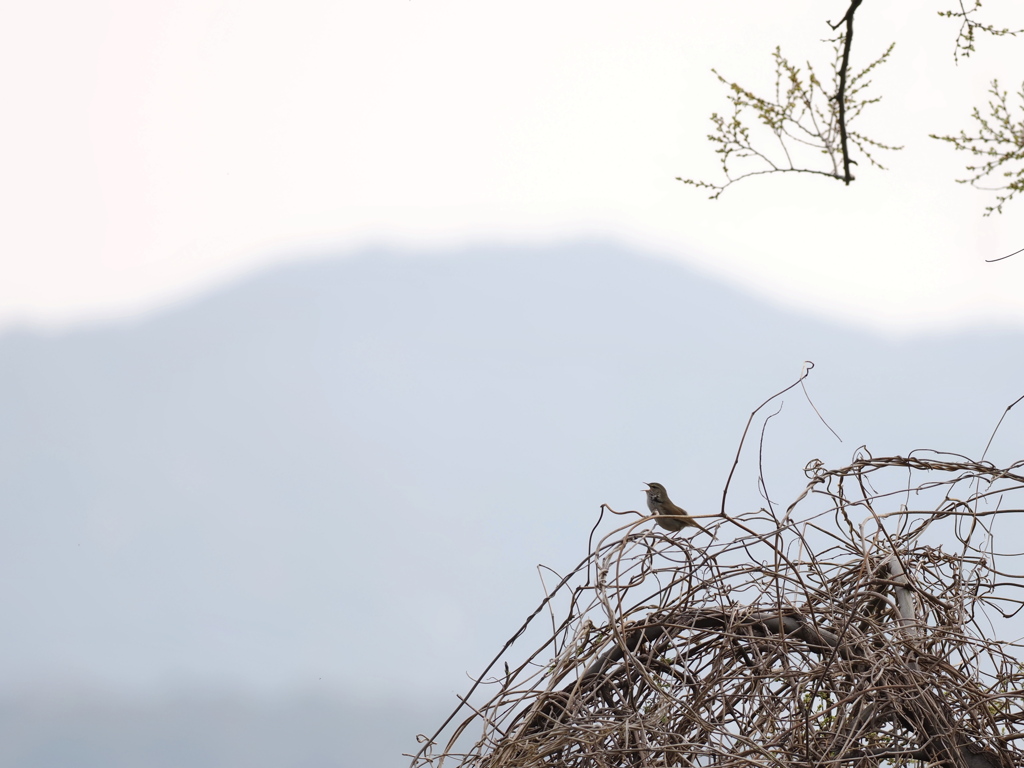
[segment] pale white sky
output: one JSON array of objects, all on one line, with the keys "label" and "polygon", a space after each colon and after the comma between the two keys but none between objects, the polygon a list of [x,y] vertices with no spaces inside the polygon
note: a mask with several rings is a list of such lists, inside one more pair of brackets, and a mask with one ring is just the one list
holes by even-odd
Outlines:
[{"label": "pale white sky", "polygon": [[[763,92],[771,86],[770,53],[780,43],[793,59],[827,64],[825,19],[841,17],[847,1],[736,2],[531,0],[499,3],[476,0],[174,0],[69,2],[9,6],[0,35],[0,72],[6,119],[0,123],[0,328],[27,323],[54,325],[147,311],[267,264],[331,247],[343,250],[366,244],[443,245],[497,239],[529,242],[606,234],[681,260],[776,300],[868,326],[910,331],[928,327],[1024,325],[1024,256],[989,266],[982,261],[1024,247],[1024,200],[1012,202],[1003,217],[981,217],[992,196],[952,183],[967,159],[925,135],[971,127],[967,116],[995,74],[1012,90],[1020,80],[1024,39],[981,39],[979,55],[955,68],[951,57],[957,24],[937,18],[942,2],[864,3],[857,15],[855,64],[864,65],[895,39],[893,61],[874,76],[884,101],[865,115],[860,128],[884,142],[908,145],[901,153],[881,153],[889,173],[862,166],[852,187],[810,176],[769,177],[740,183],[715,202],[673,179],[680,174],[717,178],[716,159],[706,137],[710,113],[729,109],[710,67]],[[1024,10],[1018,0],[992,0],[983,9],[992,23],[1024,26]]]}]

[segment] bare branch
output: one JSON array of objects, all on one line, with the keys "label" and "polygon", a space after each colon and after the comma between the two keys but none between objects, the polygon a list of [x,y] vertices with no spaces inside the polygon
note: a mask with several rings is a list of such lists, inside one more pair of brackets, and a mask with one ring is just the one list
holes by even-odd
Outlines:
[{"label": "bare branch", "polygon": [[846,87],[850,53],[852,45],[854,32],[853,23],[854,15],[863,0],[853,0],[842,20],[836,24],[830,24],[834,32],[841,25],[845,25],[845,31],[842,37],[842,57],[839,69],[839,83],[835,98],[838,110],[838,122],[840,133],[844,173],[843,178],[844,183],[848,185],[853,179],[850,170],[851,159],[849,155],[846,110]]}]

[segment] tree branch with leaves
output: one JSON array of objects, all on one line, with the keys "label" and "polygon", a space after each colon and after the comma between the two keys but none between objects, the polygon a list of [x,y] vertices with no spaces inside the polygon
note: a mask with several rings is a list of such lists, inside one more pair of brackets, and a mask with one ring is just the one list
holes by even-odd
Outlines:
[{"label": "tree branch with leaves", "polygon": [[[964,130],[957,135],[942,136],[931,134],[932,138],[950,143],[957,151],[965,151],[983,161],[979,164],[967,166],[968,178],[957,179],[957,183],[968,184],[978,189],[997,192],[996,203],[986,207],[984,216],[989,216],[994,212],[1003,213],[1003,205],[1024,189],[1024,119],[1015,122],[1008,102],[1008,91],[1000,91],[998,81],[993,79],[989,92],[992,97],[988,104],[988,114],[984,116],[978,108],[973,109],[972,116],[977,124],[977,133],[969,136]],[[1017,94],[1021,103],[1021,113],[1024,114],[1024,82]],[[1003,184],[997,183],[999,179],[1005,180]],[[986,178],[993,181],[985,183]]]},{"label": "tree branch with leaves", "polygon": [[[864,0],[852,0],[840,21],[828,25],[840,34],[829,41],[833,44],[832,73],[826,85],[808,61],[805,72],[791,62],[777,46],[773,54],[775,74],[775,98],[766,98],[712,70],[730,92],[728,98],[733,108],[731,117],[713,113],[714,132],[707,136],[719,157],[725,179],[721,182],[676,177],[687,184],[709,190],[711,199],[716,199],[733,183],[752,176],[782,173],[805,173],[833,178],[849,185],[855,178],[851,167],[860,164],[855,154],[884,170],[872,152],[879,149],[894,150],[903,149],[869,137],[851,127],[867,107],[882,98],[868,95],[871,73],[890,58],[894,44],[862,70],[851,70],[855,15]],[[1000,193],[994,206],[986,208],[986,215],[1002,211],[1002,206],[1022,189],[1024,179],[1024,101],[1018,115],[1008,108],[1005,94],[994,80],[988,118],[975,109],[973,115],[980,127],[978,135],[931,136],[952,143],[956,149],[987,158],[983,164],[966,168],[970,176],[957,181]],[[994,36],[1014,36],[1023,31],[999,27],[979,21],[976,16],[982,5],[976,0],[971,8],[959,0],[959,10],[940,11],[939,16],[961,20],[953,54],[956,62],[974,52],[978,32]],[[1011,180],[1003,185],[983,186],[977,182],[997,174]]]}]

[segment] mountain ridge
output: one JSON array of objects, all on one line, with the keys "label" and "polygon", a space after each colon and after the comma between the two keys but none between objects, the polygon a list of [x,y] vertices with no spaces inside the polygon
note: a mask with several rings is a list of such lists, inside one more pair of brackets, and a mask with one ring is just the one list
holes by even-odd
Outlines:
[{"label": "mountain ridge", "polygon": [[[144,319],[60,334],[0,334],[0,563],[0,606],[12,626],[0,684],[14,692],[79,679],[124,691],[154,691],[181,682],[281,692],[323,679],[346,696],[417,697],[462,690],[540,599],[537,563],[561,570],[582,558],[601,503],[643,510],[642,482],[663,481],[677,502],[701,514],[714,514],[749,412],[796,379],[805,359],[817,365],[805,383],[816,408],[845,442],[832,437],[797,386],[765,431],[765,471],[773,497],[785,500],[802,487],[807,460],[844,464],[862,443],[879,455],[929,447],[978,455],[1001,413],[1024,390],[1021,333],[977,333],[896,342],[772,307],[675,264],[612,244],[581,243],[544,248],[512,246],[424,256],[379,253],[281,266]],[[758,504],[756,437],[749,437],[730,496],[732,506]],[[1022,432],[1011,413],[992,447],[990,459],[1020,458]]]}]

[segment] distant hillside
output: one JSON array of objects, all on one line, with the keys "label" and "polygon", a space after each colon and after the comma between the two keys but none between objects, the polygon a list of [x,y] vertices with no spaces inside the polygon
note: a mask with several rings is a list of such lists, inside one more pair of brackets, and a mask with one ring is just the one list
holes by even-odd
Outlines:
[{"label": "distant hillside", "polygon": [[[781,500],[801,485],[807,460],[844,461],[863,443],[878,455],[928,447],[979,454],[1003,408],[1024,391],[1024,341],[1019,334],[973,333],[897,344],[758,302],[670,262],[597,242],[546,248],[485,247],[452,254],[368,253],[276,269],[140,322],[104,326],[53,336],[14,332],[0,338],[0,605],[6,620],[0,687],[15,692],[75,683],[131,692],[241,686],[269,692],[320,685],[351,697],[449,696],[485,663],[542,595],[535,564],[561,569],[581,559],[600,504],[639,509],[643,481],[662,481],[677,501],[700,514],[715,511],[744,424],[752,408],[796,378],[805,359],[817,364],[807,384],[816,406],[845,442],[836,441],[795,389],[765,434],[769,492]],[[1021,458],[1024,430],[1016,415],[1006,423],[989,456]],[[735,504],[761,504],[754,481],[755,453],[748,453],[735,483]]]},{"label": "distant hillside", "polygon": [[332,696],[289,695],[271,700],[210,693],[166,695],[140,699],[101,695],[54,698],[39,697],[0,701],[0,764],[6,768],[183,768],[222,768],[226,767],[267,768],[298,766],[305,768],[391,768],[409,763],[400,755],[418,749],[415,734],[448,715],[436,702],[432,708],[419,702],[356,702]]}]

